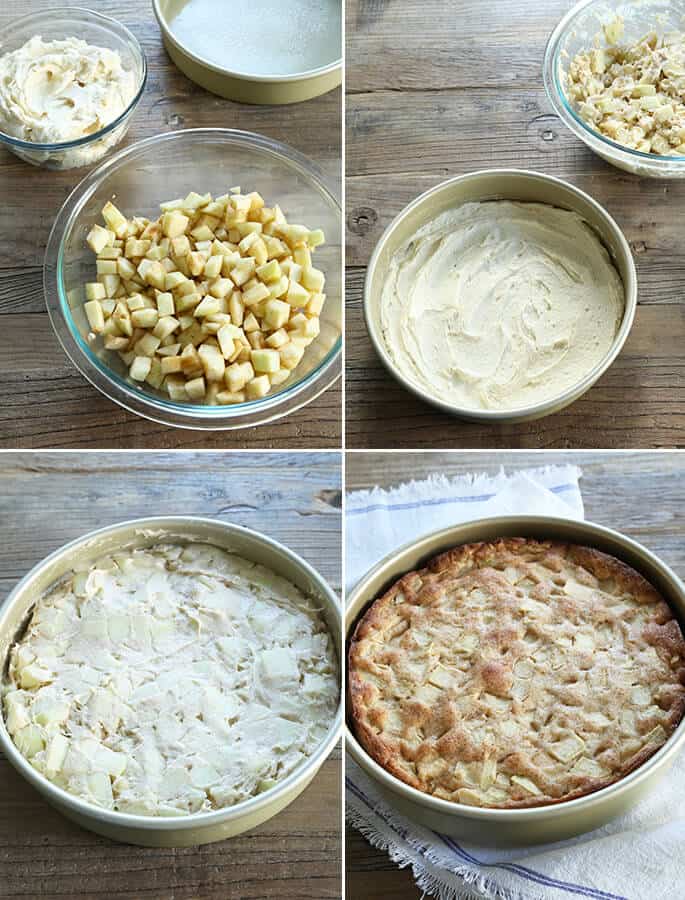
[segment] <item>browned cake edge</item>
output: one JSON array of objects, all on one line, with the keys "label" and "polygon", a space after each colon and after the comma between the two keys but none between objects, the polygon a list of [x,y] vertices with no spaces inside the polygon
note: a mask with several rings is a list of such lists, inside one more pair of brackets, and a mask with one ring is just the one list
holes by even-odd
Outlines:
[{"label": "browned cake edge", "polygon": [[[493,541],[469,543],[455,547],[430,559],[424,568],[408,572],[397,580],[380,598],[376,599],[359,620],[349,641],[347,684],[348,708],[354,732],[367,753],[390,774],[420,791],[432,796],[419,779],[413,778],[395,762],[395,750],[379,737],[367,723],[364,713],[367,703],[367,688],[356,672],[357,643],[383,622],[385,611],[399,594],[414,596],[424,593],[429,597],[431,588],[422,586],[423,578],[450,569],[456,577],[469,568],[481,565],[500,553],[535,548],[546,553],[557,553],[583,567],[599,579],[613,578],[635,594],[648,594],[660,605],[654,622],[646,627],[660,626],[652,641],[685,660],[685,641],[680,625],[665,600],[649,581],[627,564],[610,555],[589,547],[565,542],[547,541],[510,537]],[[626,762],[614,777],[606,779],[589,779],[584,787],[557,798],[515,801],[495,806],[473,808],[516,809],[554,805],[584,796],[616,783],[643,764],[661,748],[663,744],[644,748]],[[683,691],[671,704],[669,722],[669,738],[685,715],[685,686]],[[685,685],[685,667],[676,672],[680,683]]]}]

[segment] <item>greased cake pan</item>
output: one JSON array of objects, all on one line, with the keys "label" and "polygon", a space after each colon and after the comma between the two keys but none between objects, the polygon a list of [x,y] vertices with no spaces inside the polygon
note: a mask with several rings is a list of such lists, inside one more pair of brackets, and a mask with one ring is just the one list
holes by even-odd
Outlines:
[{"label": "greased cake pan", "polygon": [[[401,385],[424,401],[456,417],[495,425],[531,421],[559,411],[575,401],[591,387],[611,365],[622,349],[633,323],[638,297],[637,272],[629,244],[618,225],[605,209],[587,194],[566,181],[538,172],[515,169],[489,169],[458,176],[440,183],[411,202],[387,227],[373,252],[366,274],[363,296],[363,306],[366,326],[375,350],[385,367]],[[625,306],[623,319],[608,353],[584,378],[558,396],[534,405],[508,410],[477,409],[457,406],[432,396],[398,370],[387,349],[383,334],[380,300],[393,254],[424,225],[442,213],[469,202],[504,200],[540,203],[577,212],[594,230],[607,250],[625,288]]]},{"label": "greased cake pan", "polygon": [[[232,0],[222,5],[212,0],[152,0],[153,9],[159,25],[165,47],[175,65],[190,79],[207,90],[224,98],[252,104],[293,104],[313,98],[340,86],[342,80],[342,2],[330,0],[316,6],[296,0],[274,4],[267,10],[244,10],[247,0]],[[195,7],[198,15],[231,22],[231,37],[224,44],[217,38],[213,49],[190,41],[179,25],[181,14],[186,20],[195,14]],[[248,71],[235,58],[235,48],[242,40],[253,46],[252,59],[260,58],[260,65]],[[275,70],[269,68],[269,61],[276,44],[287,56]],[[197,30],[208,41],[212,33],[211,21],[198,18]],[[303,48],[299,58],[296,50],[298,46]]]},{"label": "greased cake pan", "polygon": [[[648,761],[614,784],[580,798],[544,807],[517,809],[487,809],[446,801],[414,789],[389,773],[371,758],[357,740],[349,721],[345,729],[346,749],[350,756],[372,779],[386,801],[410,819],[439,833],[485,845],[518,846],[562,840],[596,829],[629,810],[668,772],[680,750],[685,746],[685,723],[683,719],[666,743]],[[512,536],[566,541],[586,545],[613,555],[641,573],[661,592],[682,625],[685,621],[685,586],[673,571],[642,545],[612,530],[595,524],[550,517],[528,516],[524,517],[494,517],[460,525],[429,534],[389,555],[366,575],[349,596],[345,619],[346,644],[365,609],[402,575],[425,564],[432,557],[457,545]]]},{"label": "greased cake pan", "polygon": [[[119,549],[134,549],[165,541],[185,543],[205,542],[233,552],[273,570],[319,602],[340,660],[341,613],[338,599],[326,582],[310,565],[282,544],[253,530],[212,519],[179,516],[175,517],[154,517],[127,521],[91,532],[55,551],[32,569],[14,588],[0,609],[0,656],[4,673],[9,649],[25,625],[36,599],[75,565],[87,563]],[[258,826],[284,809],[308,786],[328,756],[339,736],[342,722],[341,703],[323,742],[302,765],[272,788],[255,797],[224,809],[169,818],[126,814],[97,807],[57,787],[31,766],[14,745],[0,714],[0,750],[19,773],[54,807],[68,818],[85,828],[117,841],[145,846],[174,847],[197,845],[230,838]]]}]

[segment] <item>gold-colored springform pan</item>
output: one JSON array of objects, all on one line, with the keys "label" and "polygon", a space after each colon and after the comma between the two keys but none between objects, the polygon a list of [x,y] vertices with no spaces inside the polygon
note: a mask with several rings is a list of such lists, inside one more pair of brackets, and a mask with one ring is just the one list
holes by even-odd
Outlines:
[{"label": "gold-colored springform pan", "polygon": [[[571,184],[554,177],[537,172],[514,169],[494,169],[479,171],[456,177],[439,184],[414,200],[388,226],[376,246],[367,270],[363,299],[364,314],[368,332],[377,354],[390,373],[407,389],[426,402],[460,418],[494,425],[530,421],[560,411],[588,391],[614,361],[623,347],[633,323],[638,297],[637,274],[629,243],[615,221],[604,208],[588,195]],[[552,399],[533,405],[510,410],[482,410],[456,406],[434,397],[398,370],[388,351],[383,334],[380,310],[382,294],[390,262],[395,252],[423,226],[442,213],[470,202],[481,202],[490,200],[505,200],[540,203],[577,212],[595,231],[606,248],[623,282],[625,290],[625,305],[623,318],[612,345],[603,360],[575,385]]]},{"label": "gold-colored springform pan", "polygon": [[[152,4],[167,52],[176,66],[190,79],[207,90],[224,98],[252,104],[288,104],[302,102],[325,93],[339,86],[342,81],[342,3],[330,0],[322,6],[322,13],[329,17],[318,25],[322,43],[315,65],[304,55],[296,70],[277,74],[262,74],[262,69],[250,72],[230,68],[234,43],[245,39],[239,22],[232,21],[233,32],[219,55],[213,56],[203,47],[189,46],[182,33],[174,24],[176,17],[191,0],[153,0]],[[298,27],[306,28],[306,8],[298,13],[297,5],[301,0],[283,1],[270,11],[261,11],[257,8],[249,18],[250,40],[258,48],[257,52],[268,62],[271,41],[266,37],[260,41],[258,30],[266,27],[263,16],[279,15],[285,32],[279,40],[280,44],[296,46],[300,42],[305,45],[297,31]],[[231,22],[233,1],[229,0],[214,0],[213,16]]]},{"label": "gold-colored springform pan", "polygon": [[[0,609],[0,658],[4,674],[9,649],[25,625],[35,602],[53,583],[77,565],[88,563],[117,550],[148,546],[161,542],[183,543],[200,542],[212,544],[270,568],[319,602],[340,659],[341,613],[337,597],[321,576],[299,556],[281,544],[253,530],[211,519],[178,516],[174,517],[156,517],[127,521],[92,532],[60,548],[32,569],[16,586]],[[146,846],[169,847],[198,845],[229,838],[258,826],[285,808],[307,787],[331,751],[340,734],[342,713],[340,706],[323,742],[307,760],[286,778],[264,793],[225,809],[170,818],[135,815],[102,809],[73,796],[50,782],[23,757],[14,744],[0,714],[0,750],[19,773],[52,805],[67,817],[83,827],[118,841]]]},{"label": "gold-colored springform pan", "polygon": [[[518,809],[486,809],[446,801],[414,789],[393,776],[374,761],[358,742],[350,725],[346,726],[346,749],[350,756],[373,780],[387,802],[409,818],[426,827],[446,835],[484,845],[511,846],[559,841],[598,828],[631,808],[668,772],[678,753],[685,745],[685,724],[683,720],[664,745],[644,764],[614,784],[580,798],[545,807]],[[565,541],[593,547],[621,559],[645,576],[664,596],[682,625],[685,621],[685,587],[676,574],[642,545],[610,529],[594,524],[550,517],[527,516],[523,517],[494,517],[460,525],[430,534],[400,549],[383,560],[364,577],[349,597],[345,620],[346,640],[350,638],[358,620],[368,606],[402,575],[425,564],[432,557],[457,545],[514,536]]]}]

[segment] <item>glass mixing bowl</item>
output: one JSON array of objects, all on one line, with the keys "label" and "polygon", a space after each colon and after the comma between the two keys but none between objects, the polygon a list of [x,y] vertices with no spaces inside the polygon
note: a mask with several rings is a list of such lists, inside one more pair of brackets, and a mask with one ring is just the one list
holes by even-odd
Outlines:
[{"label": "glass mixing bowl", "polygon": [[119,143],[126,133],[132,116],[142,96],[147,76],[146,60],[140,44],[130,31],[114,19],[85,9],[73,8],[56,8],[29,15],[9,23],[0,32],[0,51],[4,54],[20,48],[31,38],[39,34],[45,41],[63,40],[73,36],[92,45],[109,48],[119,54],[124,68],[135,73],[136,92],[129,106],[113,121],[99,131],[80,139],[61,143],[47,144],[25,141],[0,131],[0,143],[24,161],[43,168],[63,170],[82,167],[96,163]]},{"label": "glass mixing bowl", "polygon": [[[296,150],[259,135],[232,130],[207,128],[174,132],[146,139],[122,150],[99,166],[78,185],[60,210],[48,241],[44,267],[44,289],[50,319],[61,345],[78,370],[107,397],[133,412],[162,424],[197,429],[231,429],[256,425],[284,416],[314,399],[341,375],[342,332],[342,219],[340,205],[313,164]],[[126,368],[116,353],[88,343],[89,328],[84,311],[85,283],[95,279],[95,258],[85,239],[93,224],[100,223],[102,206],[111,199],[125,215],[158,218],[160,203],[195,191],[219,196],[238,184],[246,191],[258,190],[270,204],[279,204],[291,222],[325,230],[326,243],[315,251],[316,266],[325,272],[327,299],[321,314],[319,336],[308,346],[301,363],[286,382],[264,398],[230,406],[213,406],[172,402],[164,393],[129,380]]]},{"label": "glass mixing bowl", "polygon": [[592,150],[611,165],[638,175],[659,178],[685,178],[685,156],[661,156],[629,149],[597,132],[583,120],[567,97],[564,87],[564,72],[570,61],[578,52],[592,47],[594,39],[601,29],[618,15],[623,18],[625,27],[622,42],[629,43],[637,41],[650,31],[682,31],[685,23],[685,0],[624,0],[620,3],[609,0],[583,0],[568,12],[552,33],[546,49],[543,68],[545,88],[555,111],[565,125]]}]

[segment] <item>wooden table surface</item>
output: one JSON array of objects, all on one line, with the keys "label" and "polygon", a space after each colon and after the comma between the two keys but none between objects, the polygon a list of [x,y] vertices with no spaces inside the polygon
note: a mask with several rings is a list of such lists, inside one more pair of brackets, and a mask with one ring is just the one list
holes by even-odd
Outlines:
[{"label": "wooden table surface", "polygon": [[[218,518],[258,529],[285,543],[317,568],[337,591],[341,583],[341,479],[339,454],[250,454],[188,453],[108,454],[0,453],[0,602],[27,570],[54,549],[94,528],[136,516],[192,514]],[[73,898],[79,900],[111,900],[148,897],[154,900],[260,900],[264,898],[339,898],[341,894],[341,765],[339,748],[325,763],[309,787],[288,809],[253,831],[224,842],[183,849],[150,849],[118,844],[79,828],[51,809],[0,755],[0,898]]]},{"label": "wooden table surface", "polygon": [[[67,196],[90,170],[84,169],[60,173],[33,168],[0,147],[0,324],[6,349],[0,356],[0,448],[310,448],[340,447],[341,439],[341,385],[337,384],[304,409],[274,423],[241,431],[212,433],[168,428],[145,420],[117,406],[89,385],[69,361],[54,335],[46,313],[42,284],[42,264],[46,242],[56,214]],[[195,127],[228,127],[257,132],[294,146],[316,162],[332,184],[339,189],[341,177],[341,90],[295,106],[246,106],[222,99],[201,89],[176,69],[164,51],[151,0],[101,0],[89,4],[80,0],[4,0],[0,5],[0,27],[23,14],[56,6],[90,6],[121,21],[135,33],[147,56],[149,75],[145,93],[121,147],[159,133]]]},{"label": "wooden table surface", "polygon": [[[571,463],[581,466],[583,474],[580,482],[587,519],[615,529],[639,541],[656,553],[681,576],[685,578],[685,544],[683,540],[683,509],[685,505],[685,453],[581,453],[547,452],[543,456],[534,453],[384,454],[348,454],[346,465],[346,490],[366,489],[376,485],[388,487],[413,479],[425,478],[429,473],[441,473],[450,476],[471,472],[496,473],[502,465],[509,471],[543,465]],[[383,852],[373,849],[354,829],[347,827],[346,832],[346,868],[347,896],[352,900],[418,900],[422,894],[415,886],[411,871],[398,869]]]},{"label": "wooden table surface", "polygon": [[[574,0],[547,0],[543,4],[503,0],[496,3],[475,3],[463,0],[347,0],[346,192],[347,288],[347,446],[365,448],[622,448],[683,446],[685,442],[685,302],[685,276],[681,222],[685,204],[685,182],[640,179],[612,167],[593,155],[553,114],[542,84],[542,61],[547,38]],[[492,166],[527,168],[568,179],[608,208],[630,241],[638,268],[639,306],[633,330],[620,357],[589,393],[566,410],[539,421],[516,426],[489,427],[457,421],[414,398],[390,377],[377,359],[363,323],[361,300],[364,270],[375,245],[392,218],[417,195],[448,177]]]}]

